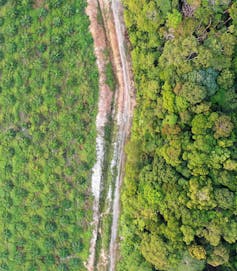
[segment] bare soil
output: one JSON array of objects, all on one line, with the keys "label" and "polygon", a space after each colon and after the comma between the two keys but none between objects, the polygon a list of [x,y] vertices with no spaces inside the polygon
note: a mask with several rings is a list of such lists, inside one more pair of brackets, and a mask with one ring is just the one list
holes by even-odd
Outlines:
[{"label": "bare soil", "polygon": [[93,168],[92,179],[92,192],[94,197],[93,208],[93,222],[92,220],[93,229],[92,236],[90,244],[89,257],[87,262],[85,265],[88,271],[94,271],[96,252],[96,244],[98,235],[98,231],[100,219],[100,197],[102,177],[104,158],[105,151],[104,140],[104,129],[106,124],[108,120],[108,117],[111,113],[111,105],[113,96],[113,92],[109,88],[109,87],[106,83],[106,73],[105,75],[106,65],[108,60],[105,53],[107,48],[107,43],[106,36],[103,25],[99,24],[98,15],[99,9],[97,0],[87,0],[87,7],[86,12],[89,17],[90,21],[90,31],[92,35],[94,42],[94,51],[98,68],[99,76],[99,92],[98,111],[96,121],[97,136],[96,141],[96,156],[97,161]]},{"label": "bare soil", "polygon": [[118,124],[117,145],[116,151],[117,155],[117,166],[118,174],[116,179],[114,196],[113,203],[113,217],[111,229],[111,234],[109,254],[110,262],[109,267],[109,271],[115,271],[118,258],[118,231],[120,211],[120,195],[121,187],[124,175],[124,170],[125,158],[124,147],[130,133],[132,121],[133,112],[135,104],[135,91],[130,57],[126,50],[128,44],[126,38],[126,33],[125,24],[123,18],[123,8],[122,4],[120,0],[112,0],[111,6],[111,10],[113,15],[119,52],[121,66],[117,69],[121,74],[123,81],[123,85],[121,83],[118,98],[118,104],[117,120]]},{"label": "bare soil", "polygon": [[108,61],[105,55],[105,52],[107,48],[107,44],[106,35],[103,27],[98,21],[98,4],[97,0],[87,0],[87,7],[86,12],[89,17],[90,21],[90,31],[92,35],[94,42],[94,51],[97,61],[98,70],[99,74],[99,98],[98,113],[101,123],[100,123],[102,127],[107,121],[107,117],[111,112],[111,106],[112,98],[113,94],[109,87],[106,83],[106,79],[105,70],[107,62]]},{"label": "bare soil", "polygon": [[[118,128],[115,141],[115,144],[111,145],[114,155],[112,163],[116,165],[118,174],[117,174],[114,185],[114,192],[112,206],[112,213],[113,217],[111,229],[110,248],[106,253],[102,248],[99,255],[97,267],[98,271],[107,270],[114,271],[116,265],[118,246],[117,238],[118,232],[118,223],[120,211],[120,191],[123,177],[125,156],[124,153],[124,146],[130,132],[133,109],[135,105],[135,95],[130,58],[126,53],[125,28],[123,18],[123,10],[121,2],[118,0],[107,1],[109,0],[87,0],[88,7],[86,11],[89,17],[91,23],[90,28],[94,41],[95,54],[97,59],[97,63],[99,72],[99,99],[97,121],[97,133],[103,134],[102,130],[107,122],[107,118],[110,114],[114,119],[115,124]],[[95,271],[95,255],[99,221],[99,194],[95,197],[93,209],[94,213],[93,220],[94,230],[90,248],[90,255],[86,266],[89,271]],[[111,111],[111,104],[113,96],[105,82],[106,81],[105,70],[106,61],[104,52],[107,48],[111,54],[111,60],[116,78],[117,82],[117,87],[115,92],[113,113]],[[98,13],[99,9],[103,18],[103,26],[98,21]]]}]

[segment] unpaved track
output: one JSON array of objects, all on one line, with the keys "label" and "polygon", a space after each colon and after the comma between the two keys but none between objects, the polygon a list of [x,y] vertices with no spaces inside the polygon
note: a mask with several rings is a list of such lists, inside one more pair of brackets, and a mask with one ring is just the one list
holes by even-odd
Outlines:
[{"label": "unpaved track", "polygon": [[111,6],[113,14],[119,49],[123,79],[123,86],[120,88],[124,91],[120,94],[121,104],[118,105],[117,119],[119,130],[118,130],[116,151],[117,155],[117,164],[118,174],[116,179],[114,196],[113,205],[113,217],[111,230],[111,234],[109,254],[110,262],[109,267],[109,271],[115,271],[116,263],[116,259],[118,248],[118,239],[117,241],[120,209],[120,193],[123,176],[124,166],[124,146],[129,133],[131,127],[132,113],[135,102],[134,101],[134,87],[132,77],[130,59],[126,54],[125,43],[126,45],[125,36],[125,28],[123,18],[123,8],[121,2],[118,0],[112,0],[112,4]]},{"label": "unpaved track", "polygon": [[[92,191],[94,196],[93,217],[94,228],[90,248],[90,255],[87,264],[88,271],[95,271],[95,258],[96,244],[98,233],[98,229],[100,217],[99,208],[99,203],[102,179],[102,172],[104,157],[104,126],[107,120],[108,114],[112,114],[108,105],[111,105],[111,98],[106,103],[106,93],[108,94],[105,84],[105,67],[104,56],[100,53],[103,47],[105,50],[106,45],[110,47],[112,62],[118,85],[115,93],[114,112],[113,119],[118,129],[115,138],[115,143],[110,147],[114,149],[113,161],[111,163],[116,165],[117,171],[117,175],[115,179],[112,207],[112,221],[110,243],[108,254],[106,258],[109,260],[108,271],[115,271],[117,251],[118,251],[118,225],[120,209],[120,192],[124,168],[124,146],[130,130],[133,110],[135,103],[134,87],[132,77],[130,57],[126,55],[125,44],[126,44],[125,35],[125,28],[123,18],[123,8],[120,0],[87,0],[88,5],[87,10],[91,24],[90,28],[94,41],[95,52],[99,71],[100,81],[100,85],[99,110],[96,123],[97,127],[97,161],[93,169],[92,184]],[[98,3],[102,12],[105,32],[101,31],[104,29],[95,20],[97,19]],[[103,110],[104,106],[106,106],[106,110]],[[100,268],[96,270],[100,271]]]},{"label": "unpaved track", "polygon": [[94,197],[93,208],[93,223],[92,221],[93,229],[92,236],[90,244],[89,256],[88,260],[85,264],[88,271],[93,271],[95,262],[96,244],[98,234],[98,230],[100,218],[100,198],[103,170],[105,149],[104,130],[106,124],[108,119],[107,117],[111,114],[112,93],[108,86],[105,82],[106,82],[105,70],[107,61],[105,55],[105,51],[107,48],[106,37],[103,26],[98,23],[98,4],[97,0],[87,0],[87,7],[86,12],[89,17],[90,21],[90,31],[92,35],[94,42],[94,51],[98,68],[99,76],[99,92],[98,111],[96,121],[97,138],[96,139],[96,162],[92,170],[92,192]]}]

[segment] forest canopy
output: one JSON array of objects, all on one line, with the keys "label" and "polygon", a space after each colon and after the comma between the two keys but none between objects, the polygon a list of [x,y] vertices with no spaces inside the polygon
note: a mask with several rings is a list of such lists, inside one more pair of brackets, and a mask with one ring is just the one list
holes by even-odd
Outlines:
[{"label": "forest canopy", "polygon": [[236,143],[237,133],[237,2],[228,0],[221,1],[195,0],[158,0],[154,1],[138,0],[124,0],[125,18],[131,44],[133,67],[137,93],[137,102],[130,141],[127,145],[127,160],[125,181],[123,186],[121,228],[120,233],[122,239],[120,248],[121,254],[118,271],[149,271],[153,270],[172,271],[199,271],[208,270],[231,271],[237,270],[237,147]]}]

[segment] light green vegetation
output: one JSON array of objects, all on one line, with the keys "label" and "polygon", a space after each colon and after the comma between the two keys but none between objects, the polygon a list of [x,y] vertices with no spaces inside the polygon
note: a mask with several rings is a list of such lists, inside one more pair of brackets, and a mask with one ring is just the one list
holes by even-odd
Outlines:
[{"label": "light green vegetation", "polygon": [[82,0],[72,1],[51,0],[47,1],[6,1],[1,0],[0,5],[0,123],[0,237],[0,270],[18,271],[26,271],[85,270],[83,263],[87,259],[91,234],[89,224],[91,220],[91,198],[89,192],[91,169],[95,161],[95,121],[98,91],[98,77],[93,50],[93,41],[88,29],[89,21],[84,12],[86,1]]},{"label": "light green vegetation", "polygon": [[237,157],[236,153],[237,123],[237,86],[236,82],[237,74],[237,1],[217,1],[195,0],[180,1],[162,0],[153,1],[139,0],[124,0],[126,21],[132,46],[132,56],[137,92],[137,101],[131,138],[127,148],[127,165],[122,197],[121,238],[121,258],[118,264],[118,271],[149,271],[153,270],[176,271],[197,271],[208,270],[231,271],[237,270],[237,210]]}]

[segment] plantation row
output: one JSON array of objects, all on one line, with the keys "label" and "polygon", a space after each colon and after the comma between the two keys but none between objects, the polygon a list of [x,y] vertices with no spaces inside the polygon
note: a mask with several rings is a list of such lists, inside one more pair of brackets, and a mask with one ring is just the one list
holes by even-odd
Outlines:
[{"label": "plantation row", "polygon": [[93,51],[93,44],[88,28],[89,22],[84,10],[87,2],[83,0],[15,1],[8,1],[0,0],[0,6],[0,168],[0,216],[1,220],[0,229],[0,270],[44,271],[64,270],[84,270],[84,263],[87,258],[89,249],[91,212],[91,200],[88,190],[90,183],[91,169],[95,160],[95,120],[98,89],[98,78]]}]

